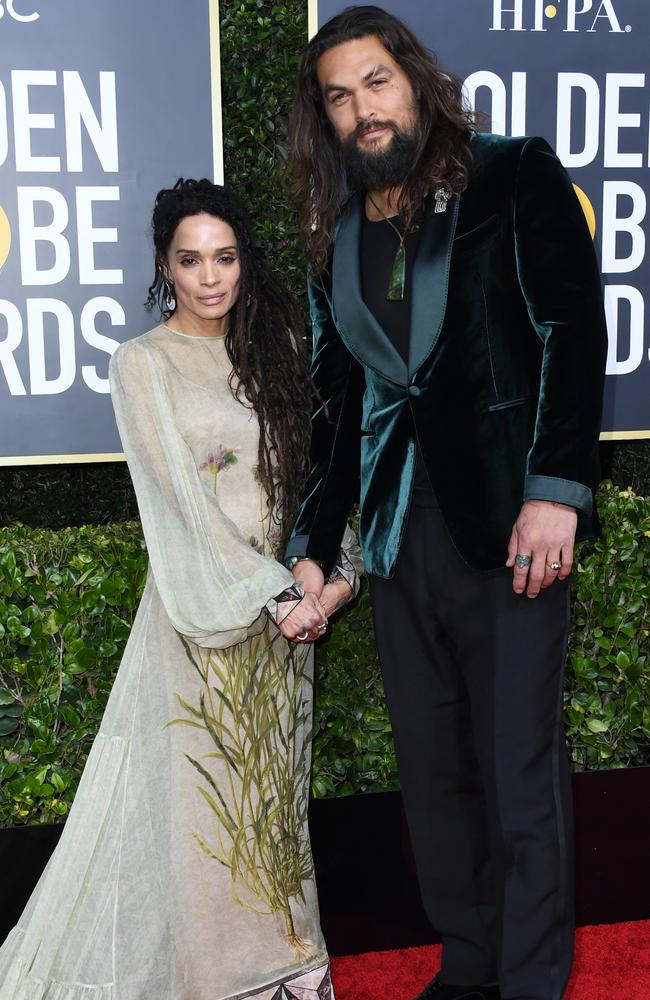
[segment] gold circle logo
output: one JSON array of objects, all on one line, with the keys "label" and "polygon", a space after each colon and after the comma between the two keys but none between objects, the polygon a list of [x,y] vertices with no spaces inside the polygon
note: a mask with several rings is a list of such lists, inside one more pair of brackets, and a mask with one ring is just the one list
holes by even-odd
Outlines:
[{"label": "gold circle logo", "polygon": [[545,8],[545,15],[549,18],[554,18],[557,14],[557,7],[553,4],[548,4]]},{"label": "gold circle logo", "polygon": [[0,268],[2,268],[8,256],[11,244],[11,230],[8,218],[2,207],[0,205]]},{"label": "gold circle logo", "polygon": [[587,195],[580,187],[573,183],[573,186],[584,213],[592,239],[594,239],[596,231],[596,221],[595,212],[591,203]]}]

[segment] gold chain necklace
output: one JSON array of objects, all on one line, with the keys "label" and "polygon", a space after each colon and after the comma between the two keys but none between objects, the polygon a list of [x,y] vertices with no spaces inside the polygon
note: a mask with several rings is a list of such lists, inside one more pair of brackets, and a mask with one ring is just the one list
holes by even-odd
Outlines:
[{"label": "gold chain necklace", "polygon": [[408,234],[405,230],[403,234],[398,228],[376,203],[371,194],[367,191],[367,197],[375,209],[391,227],[398,237],[399,242],[392,268],[386,298],[390,301],[402,301],[404,297],[406,272],[406,260],[405,239]]},{"label": "gold chain necklace", "polygon": [[[367,191],[367,197],[375,209],[390,226],[398,236],[399,244],[392,267],[386,298],[391,301],[402,301],[404,296],[406,273],[406,256],[405,239],[410,232],[414,232],[417,227],[401,232],[398,228],[376,203],[371,194]],[[450,191],[442,187],[436,190],[434,197],[435,202],[434,215],[446,212],[447,204],[451,197]]]}]

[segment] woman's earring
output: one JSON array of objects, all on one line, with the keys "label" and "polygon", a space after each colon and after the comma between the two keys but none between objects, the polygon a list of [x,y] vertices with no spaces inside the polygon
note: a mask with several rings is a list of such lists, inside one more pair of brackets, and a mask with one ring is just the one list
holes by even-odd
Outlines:
[{"label": "woman's earring", "polygon": [[164,295],[164,301],[166,306],[169,311],[173,311],[176,306],[176,298],[175,300],[173,285],[165,278],[163,283]]},{"label": "woman's earring", "polygon": [[251,293],[249,292],[246,297],[245,304],[246,308],[250,307],[252,299]]}]

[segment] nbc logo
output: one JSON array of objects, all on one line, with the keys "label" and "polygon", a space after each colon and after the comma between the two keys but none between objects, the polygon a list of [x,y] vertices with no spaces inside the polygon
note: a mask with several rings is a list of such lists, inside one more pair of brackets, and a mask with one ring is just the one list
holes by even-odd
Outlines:
[{"label": "nbc logo", "polygon": [[12,19],[19,22],[29,22],[37,20],[40,16],[39,12],[33,11],[30,13],[19,12],[15,7],[17,0],[0,0],[0,20],[4,17],[5,13]]},{"label": "nbc logo", "polygon": [[543,32],[558,18],[564,32],[577,32],[582,30],[591,33],[596,32],[599,28],[617,33],[631,32],[630,24],[622,27],[614,6],[614,0],[557,0],[553,3],[548,3],[544,0],[493,0],[493,19],[490,31],[528,31]]}]

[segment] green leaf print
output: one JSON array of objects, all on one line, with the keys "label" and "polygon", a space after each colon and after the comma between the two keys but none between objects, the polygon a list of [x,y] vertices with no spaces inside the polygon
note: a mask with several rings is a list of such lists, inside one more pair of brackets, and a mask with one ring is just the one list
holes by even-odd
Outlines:
[{"label": "green leaf print", "polygon": [[[291,648],[267,627],[261,635],[224,650],[196,649],[202,665],[186,650],[203,678],[198,707],[177,697],[185,716],[169,723],[199,725],[206,731],[215,749],[198,760],[186,754],[188,761],[205,782],[196,789],[209,807],[215,824],[211,838],[195,832],[194,837],[204,853],[232,871],[234,900],[259,913],[284,915],[287,940],[301,956],[308,950],[294,929],[290,899],[305,901],[303,883],[314,875],[306,826],[309,782],[308,777],[312,682],[306,671],[308,655],[304,648]],[[210,771],[210,762],[221,762],[223,768]]]}]

